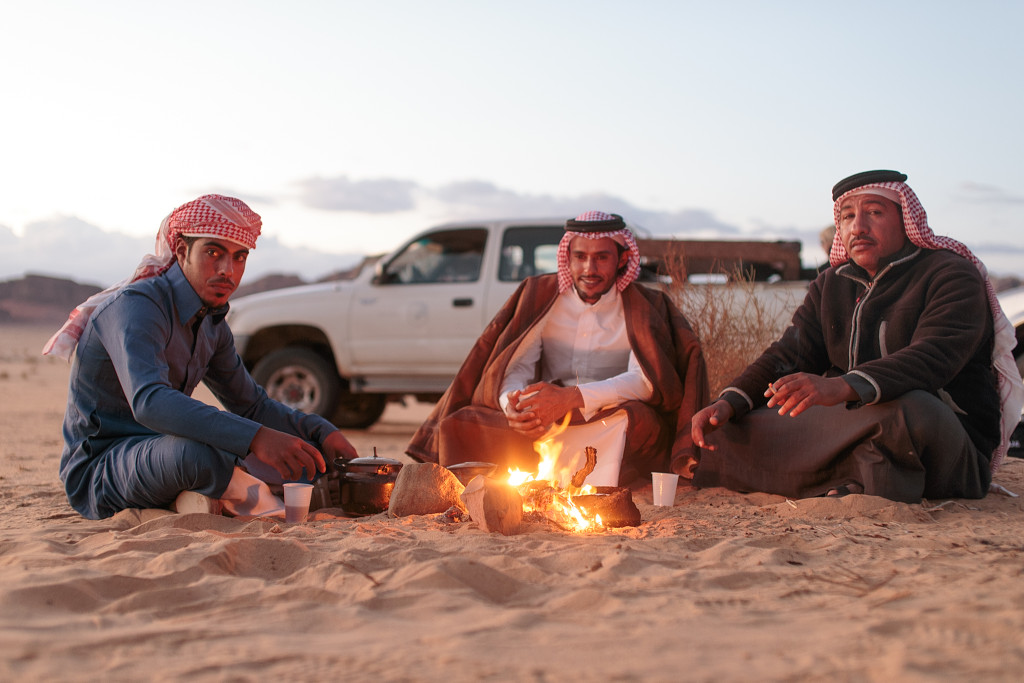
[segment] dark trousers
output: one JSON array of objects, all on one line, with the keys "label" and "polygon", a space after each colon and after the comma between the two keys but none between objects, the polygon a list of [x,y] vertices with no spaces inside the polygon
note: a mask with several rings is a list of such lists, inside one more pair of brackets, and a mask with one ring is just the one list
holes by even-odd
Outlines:
[{"label": "dark trousers", "polygon": [[106,518],[126,508],[160,508],[169,506],[182,491],[193,490],[217,499],[222,495],[230,480],[238,460],[235,455],[189,439],[173,436],[125,438],[107,449],[92,465],[88,484],[91,499],[89,510],[77,510],[88,518]]},{"label": "dark trousers", "polygon": [[951,409],[936,397],[924,391],[912,391],[890,402],[848,410],[845,406],[813,407],[797,417],[780,416],[774,408],[759,408],[709,434],[707,440],[716,450],[703,450],[693,483],[700,487],[720,486],[739,491],[761,491],[797,498],[818,496],[837,486],[853,484],[862,487],[865,493],[905,502],[917,502],[924,498],[983,498],[991,481],[989,456],[978,451]]}]

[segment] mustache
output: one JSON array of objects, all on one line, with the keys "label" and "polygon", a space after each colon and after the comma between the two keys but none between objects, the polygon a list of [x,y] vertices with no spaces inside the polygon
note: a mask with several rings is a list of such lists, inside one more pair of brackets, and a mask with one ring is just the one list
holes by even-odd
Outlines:
[{"label": "mustache", "polygon": [[220,284],[232,286],[236,285],[232,280],[225,278],[216,278],[209,281],[210,284],[215,285],[222,285]]}]

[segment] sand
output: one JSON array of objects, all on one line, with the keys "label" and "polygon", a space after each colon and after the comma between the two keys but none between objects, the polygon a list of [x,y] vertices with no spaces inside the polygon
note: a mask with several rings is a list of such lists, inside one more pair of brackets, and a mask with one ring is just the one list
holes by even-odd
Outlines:
[{"label": "sand", "polygon": [[[939,500],[910,505],[859,494],[840,499],[787,500],[779,496],[681,488],[674,508],[652,506],[650,487],[633,495],[644,520],[640,526],[578,535],[535,523],[514,537],[483,533],[473,523],[445,524],[435,516],[389,519],[384,515],[352,519],[325,513],[301,525],[153,511],[127,511],[105,522],[84,520],[68,506],[57,477],[68,366],[37,355],[49,328],[4,326],[0,336],[0,680],[277,680],[500,681],[987,680],[1020,681],[1024,672],[1024,499],[992,494],[983,501]],[[427,407],[394,405],[373,429],[347,432],[361,453],[398,457]],[[1010,459],[997,475],[997,483],[1024,494],[1024,460]]]}]

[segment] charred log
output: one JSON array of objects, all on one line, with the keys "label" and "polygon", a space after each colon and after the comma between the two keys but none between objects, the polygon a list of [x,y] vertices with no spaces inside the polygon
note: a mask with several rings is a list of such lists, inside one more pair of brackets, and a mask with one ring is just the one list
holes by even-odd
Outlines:
[{"label": "charred log", "polygon": [[573,496],[573,502],[580,508],[584,510],[587,518],[593,518],[599,515],[604,526],[611,527],[638,526],[641,522],[641,515],[632,498],[631,493],[628,488],[618,487],[596,487],[596,493]]}]

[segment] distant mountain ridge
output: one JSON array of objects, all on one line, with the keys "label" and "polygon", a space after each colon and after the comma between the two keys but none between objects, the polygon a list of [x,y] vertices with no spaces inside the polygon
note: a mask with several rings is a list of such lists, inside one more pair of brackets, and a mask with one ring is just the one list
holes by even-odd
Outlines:
[{"label": "distant mountain ridge", "polygon": [[64,319],[73,308],[86,299],[101,290],[99,287],[77,283],[71,280],[33,274],[29,274],[20,279],[0,282],[0,323],[26,323],[59,322]]}]

